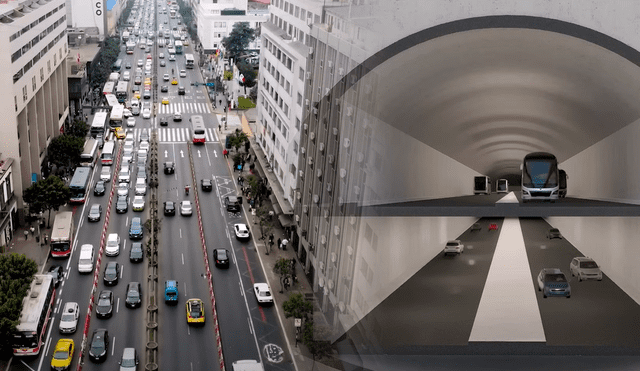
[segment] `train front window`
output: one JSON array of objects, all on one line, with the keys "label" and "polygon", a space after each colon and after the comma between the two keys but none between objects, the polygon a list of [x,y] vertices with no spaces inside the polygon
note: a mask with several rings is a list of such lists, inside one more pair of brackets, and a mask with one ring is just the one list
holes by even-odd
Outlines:
[{"label": "train front window", "polygon": [[526,163],[523,181],[523,186],[530,188],[549,188],[558,186],[557,172],[555,163],[550,161],[537,160],[535,161],[528,161]]}]

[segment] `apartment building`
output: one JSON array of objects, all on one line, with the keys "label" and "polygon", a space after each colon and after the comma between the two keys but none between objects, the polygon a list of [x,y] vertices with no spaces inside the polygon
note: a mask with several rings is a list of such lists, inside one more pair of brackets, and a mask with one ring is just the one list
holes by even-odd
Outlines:
[{"label": "apartment building", "polygon": [[14,162],[12,158],[6,158],[0,153],[0,246],[8,246],[13,236],[13,232],[15,228],[17,213],[17,200],[14,194],[13,169]]},{"label": "apartment building", "polygon": [[13,159],[11,189],[15,194],[18,209],[23,209],[22,191],[41,178],[46,161],[46,149],[51,140],[62,132],[69,113],[66,58],[68,51],[66,31],[66,0],[28,0],[0,4],[0,49],[8,52],[0,55],[0,65],[6,66],[0,73],[0,84],[5,88],[4,99],[0,100],[0,110],[3,114],[0,120],[0,154]]}]

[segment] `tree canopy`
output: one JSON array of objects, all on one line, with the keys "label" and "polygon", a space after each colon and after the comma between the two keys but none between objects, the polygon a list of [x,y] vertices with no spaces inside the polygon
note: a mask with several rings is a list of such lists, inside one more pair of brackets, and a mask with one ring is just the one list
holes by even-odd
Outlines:
[{"label": "tree canopy", "polygon": [[234,25],[230,34],[221,41],[226,51],[226,56],[234,59],[235,60],[246,52],[248,45],[256,38],[256,30],[250,27],[249,22],[236,22]]},{"label": "tree canopy", "polygon": [[28,204],[30,213],[37,213],[47,211],[49,212],[48,218],[50,223],[51,210],[57,210],[69,201],[71,193],[69,189],[59,177],[52,175],[44,179],[39,180],[28,188],[24,190],[23,197],[24,202]]},{"label": "tree canopy", "polygon": [[66,135],[70,135],[76,137],[83,138],[83,141],[86,136],[89,130],[89,126],[87,124],[84,120],[75,120],[75,121],[71,123],[65,133]]},{"label": "tree canopy", "polygon": [[36,262],[23,255],[12,253],[0,255],[0,349],[4,351],[8,350],[11,344],[11,336],[18,322],[22,306],[22,300],[26,295],[34,275],[38,268]]},{"label": "tree canopy", "polygon": [[304,319],[305,321],[309,319],[309,315],[313,312],[313,302],[307,301],[301,293],[293,293],[289,295],[289,299],[283,303],[283,307],[286,319],[291,317]]},{"label": "tree canopy", "polygon": [[256,73],[254,68],[248,63],[243,61],[237,64],[237,67],[240,73],[244,76],[244,81],[241,81],[240,84],[245,87],[253,87],[256,83]]},{"label": "tree canopy", "polygon": [[69,167],[78,162],[84,146],[84,138],[71,135],[59,135],[52,140],[48,147],[49,162],[54,164],[59,167]]}]

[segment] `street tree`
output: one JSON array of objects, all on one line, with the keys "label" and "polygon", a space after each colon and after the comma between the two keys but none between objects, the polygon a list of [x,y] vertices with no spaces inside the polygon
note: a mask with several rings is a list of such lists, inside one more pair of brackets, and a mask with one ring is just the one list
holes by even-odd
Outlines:
[{"label": "street tree", "polygon": [[238,56],[244,55],[250,42],[254,40],[256,36],[256,30],[250,27],[249,22],[236,22],[234,25],[230,34],[221,41],[226,51],[226,56],[236,60]]},{"label": "street tree", "polygon": [[331,343],[327,340],[329,332],[325,327],[316,327],[313,321],[306,321],[303,327],[303,335],[302,339],[304,344],[312,355],[313,362],[312,366],[312,370],[314,369],[316,360],[320,360],[325,357],[331,354]]},{"label": "street tree", "polygon": [[75,137],[81,138],[84,140],[89,130],[89,126],[87,124],[84,120],[74,120],[76,121],[72,122],[65,134],[68,135]]},{"label": "street tree", "polygon": [[[271,220],[271,216],[269,213],[269,209],[267,205],[264,205],[260,207],[254,207],[255,213],[255,217],[258,223],[260,229],[261,235],[260,240],[266,241],[267,236],[269,236],[273,230],[273,225]],[[267,249],[266,253],[269,254],[271,249],[272,244],[267,244]],[[254,200],[254,205],[257,206],[255,202]]]},{"label": "street tree", "polygon": [[238,151],[243,144],[247,141],[249,141],[247,134],[239,130],[235,130],[237,131],[230,135],[230,142],[231,146],[235,148],[236,152],[238,152]]},{"label": "street tree", "polygon": [[293,293],[289,295],[289,299],[283,303],[283,308],[286,318],[294,317],[294,318],[302,318],[305,322],[311,318],[309,317],[313,311],[313,303],[305,299],[302,293]]},{"label": "street tree", "polygon": [[71,193],[69,189],[59,177],[51,175],[45,179],[41,179],[28,188],[24,190],[23,197],[24,202],[28,204],[30,213],[35,214],[42,212],[48,211],[48,225],[50,225],[51,210],[57,210],[69,201]]},{"label": "street tree", "polygon": [[285,288],[285,283],[290,279],[291,275],[291,260],[283,257],[276,261],[273,271],[280,276],[281,289],[280,292],[281,294]]},{"label": "street tree", "polygon": [[4,352],[8,351],[12,343],[12,335],[19,320],[22,307],[22,300],[26,295],[34,275],[38,268],[36,263],[22,254],[11,253],[0,255],[0,350]]},{"label": "street tree", "polygon": [[243,75],[244,79],[239,84],[244,87],[245,93],[246,95],[246,88],[250,88],[254,86],[256,82],[256,72],[252,65],[244,61],[237,64],[238,72]]},{"label": "street tree", "polygon": [[82,138],[70,135],[61,135],[54,138],[49,145],[48,148],[49,161],[59,167],[66,167],[70,168],[79,161],[80,156],[82,153],[84,145],[84,138]]}]

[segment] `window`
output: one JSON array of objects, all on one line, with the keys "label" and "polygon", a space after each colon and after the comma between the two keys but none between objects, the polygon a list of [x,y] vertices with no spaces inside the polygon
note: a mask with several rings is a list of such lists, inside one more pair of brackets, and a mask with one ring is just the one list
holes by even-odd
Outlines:
[{"label": "window", "polygon": [[55,54],[53,55],[54,59],[54,62],[53,63],[55,67],[57,64],[57,55]]},{"label": "window", "polygon": [[48,73],[51,73],[51,64],[49,59],[47,62],[48,69]]},{"label": "window", "polygon": [[300,128],[301,121],[300,119],[296,117],[296,126],[295,124],[296,130],[298,130],[299,132]]},{"label": "window", "polygon": [[306,20],[306,15],[307,13],[305,9],[301,9],[300,15],[300,19],[304,21]]},{"label": "window", "polygon": [[22,55],[22,50],[19,50],[15,52],[12,56],[11,61],[14,62]]},{"label": "window", "polygon": [[299,80],[304,81],[305,71],[304,72],[303,68],[299,68]]},{"label": "window", "polygon": [[297,95],[297,103],[300,107],[302,104],[302,96],[299,92]]},{"label": "window", "polygon": [[27,86],[25,85],[22,90],[23,94],[23,102],[26,102],[28,98],[27,91]]},{"label": "window", "polygon": [[35,94],[37,87],[36,82],[36,78],[34,75],[32,78],[32,90]]},{"label": "window", "polygon": [[44,80],[44,69],[43,66],[40,70],[40,77],[42,83]]},{"label": "window", "polygon": [[285,103],[284,102],[284,106],[283,110],[286,117],[287,116],[288,118],[289,112],[289,106]]},{"label": "window", "polygon": [[288,130],[286,125],[283,124],[282,127],[281,131],[282,131],[283,136],[286,140],[287,137],[287,134]]},{"label": "window", "polygon": [[298,154],[298,145],[297,141],[294,140],[293,145],[293,150],[295,154]]},{"label": "window", "polygon": [[294,15],[297,19],[299,17],[300,9],[298,6],[295,6],[295,11]]}]

